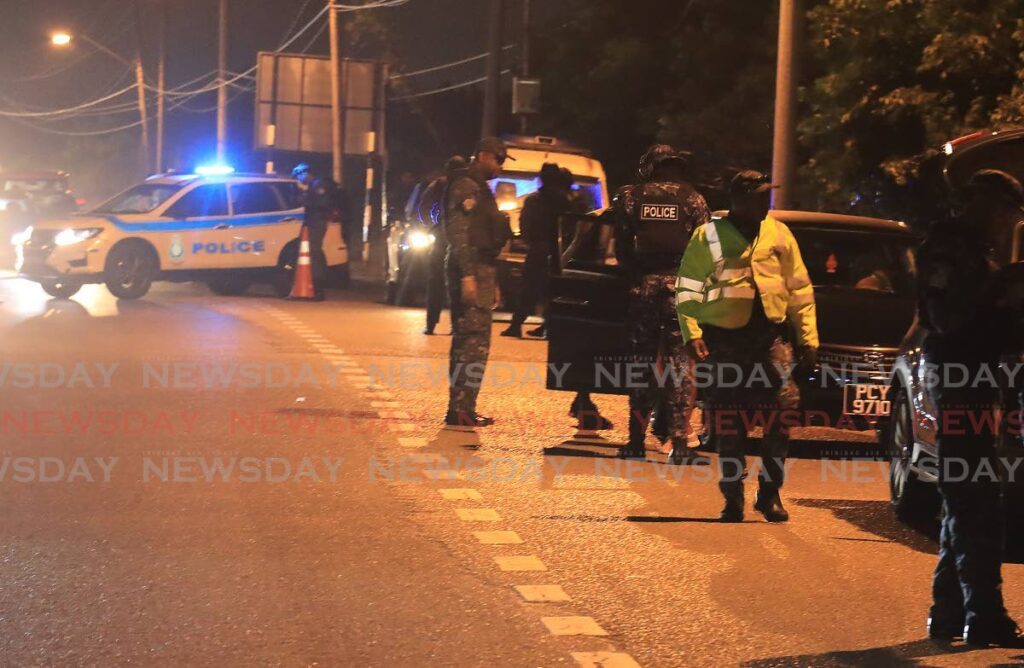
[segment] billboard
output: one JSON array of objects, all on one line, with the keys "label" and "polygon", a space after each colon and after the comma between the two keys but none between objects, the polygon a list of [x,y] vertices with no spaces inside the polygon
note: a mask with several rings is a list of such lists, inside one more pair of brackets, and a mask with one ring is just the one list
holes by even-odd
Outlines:
[{"label": "billboard", "polygon": [[[271,52],[261,52],[258,56],[255,135],[254,142],[256,148],[311,153],[332,153],[331,96],[331,65],[329,57]],[[379,136],[383,129],[385,65],[377,61],[342,59],[340,72],[342,107],[341,113],[344,155],[368,155],[367,133],[374,132]]]}]

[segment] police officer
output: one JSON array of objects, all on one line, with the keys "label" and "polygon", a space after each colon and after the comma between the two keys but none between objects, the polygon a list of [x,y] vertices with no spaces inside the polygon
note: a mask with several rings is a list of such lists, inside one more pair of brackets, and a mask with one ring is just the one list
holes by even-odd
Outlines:
[{"label": "police officer", "polygon": [[[991,412],[999,400],[997,389],[969,382],[962,387],[944,384],[932,389],[939,410],[939,490],[943,501],[938,564],[933,577],[933,601],[928,620],[928,633],[931,638],[949,640],[962,635],[969,644],[1020,646],[1019,629],[1006,612],[1001,591],[1002,517],[1000,484],[985,473],[995,464],[998,435],[987,420],[969,419],[967,414]],[[1024,190],[1014,177],[998,170],[981,170],[972,176],[967,186],[957,194],[963,208],[959,214],[935,225],[918,251],[919,285],[918,318],[927,332],[923,346],[928,361],[939,365],[958,364],[967,368],[969,378],[976,378],[983,367],[996,368],[1003,354],[1020,351],[1021,342],[1004,336],[1010,329],[998,295],[1006,283],[998,268],[1009,260],[1013,226],[1021,218]],[[964,424],[989,425],[980,429],[955,427]]]},{"label": "police officer", "polygon": [[756,418],[764,425],[758,493],[754,506],[769,522],[785,522],[789,517],[778,494],[783,483],[789,435],[782,412],[798,409],[799,391],[793,373],[794,351],[790,340],[796,338],[803,370],[815,365],[818,338],[814,292],[796,240],[786,226],[769,215],[771,184],[766,176],[753,170],[738,173],[730,184],[732,207],[727,217],[710,221],[696,230],[680,265],[676,287],[680,326],[697,359],[710,360],[716,380],[726,365],[741,372],[741,383],[715,384],[706,390],[708,422],[719,453],[720,487],[726,502],[720,517],[722,522],[741,522],[744,515],[744,481],[746,474],[747,425]]},{"label": "police officer", "polygon": [[512,235],[507,215],[500,212],[487,182],[497,176],[508,156],[504,142],[493,136],[478,141],[470,167],[453,174],[445,194],[445,232],[448,243],[447,269],[453,326],[453,337],[450,354],[450,397],[445,422],[451,426],[481,427],[493,424],[493,419],[476,414],[477,399],[490,349],[492,314],[496,291],[496,262],[501,251]]},{"label": "police officer", "polygon": [[292,175],[296,178],[303,193],[302,198],[305,211],[303,226],[308,231],[314,289],[314,300],[324,301],[327,276],[326,258],[323,251],[323,242],[329,221],[339,215],[337,187],[329,177],[314,177],[308,164],[300,163],[293,168]]},{"label": "police officer", "polygon": [[[545,163],[540,170],[541,186],[538,191],[528,196],[524,202],[520,218],[522,235],[527,245],[527,250],[524,269],[522,294],[509,326],[500,336],[522,338],[522,326],[528,317],[535,311],[537,303],[544,297],[552,255],[557,254],[558,219],[570,208],[571,174],[567,177],[555,163]],[[526,333],[532,336],[543,336],[546,330],[543,325]]]},{"label": "police officer", "polygon": [[448,246],[444,235],[443,212],[443,199],[449,180],[453,174],[466,168],[468,163],[462,156],[454,155],[445,163],[444,174],[429,182],[419,200],[417,215],[421,223],[432,231],[435,240],[431,247],[428,262],[428,272],[426,306],[426,325],[423,334],[432,335],[439,320],[445,297],[445,258]]},{"label": "police officer", "polygon": [[[674,464],[708,463],[707,458],[696,454],[688,447],[689,417],[695,398],[691,359],[685,349],[674,307],[675,274],[694,228],[708,221],[710,216],[705,200],[687,181],[688,158],[667,145],[653,145],[641,159],[638,184],[621,190],[613,203],[617,218],[615,226],[616,255],[633,282],[627,318],[633,360],[645,369],[644,380],[629,392],[629,443],[618,452],[621,457],[641,458],[645,456],[645,437],[658,396],[664,395],[672,413],[671,460]],[[659,387],[653,370],[661,349],[665,351],[665,366],[672,372],[665,376],[668,387]]]}]

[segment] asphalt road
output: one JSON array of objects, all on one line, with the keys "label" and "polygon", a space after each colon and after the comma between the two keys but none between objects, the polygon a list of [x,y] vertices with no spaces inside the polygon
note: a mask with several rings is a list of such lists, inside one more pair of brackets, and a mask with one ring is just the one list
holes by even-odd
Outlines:
[{"label": "asphalt road", "polygon": [[[744,525],[719,525],[720,500],[711,469],[667,467],[651,441],[647,463],[622,464],[612,454],[625,435],[625,401],[599,396],[600,407],[618,423],[603,439],[577,438],[566,414],[571,396],[543,390],[543,343],[497,338],[480,411],[497,416],[498,425],[475,434],[440,429],[446,398],[447,336],[422,336],[422,311],[380,306],[376,289],[356,289],[324,303],[292,303],[261,296],[213,297],[202,287],[161,285],[139,303],[116,302],[102,287],[87,287],[72,301],[49,300],[35,284],[0,278],[0,665],[645,666],[1018,665],[1024,658],[1020,650],[973,650],[923,639],[935,539],[895,522],[888,508],[885,465],[804,457],[794,460],[784,495],[793,520],[770,526],[750,509]],[[1024,566],[1005,567],[1005,591],[1011,613],[1024,620]]]}]

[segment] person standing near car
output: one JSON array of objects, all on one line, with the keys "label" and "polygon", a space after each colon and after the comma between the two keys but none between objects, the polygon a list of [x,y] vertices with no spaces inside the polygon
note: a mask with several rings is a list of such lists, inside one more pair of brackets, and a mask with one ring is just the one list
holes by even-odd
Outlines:
[{"label": "person standing near car", "polygon": [[468,168],[452,175],[444,196],[445,234],[448,241],[447,269],[453,326],[449,373],[450,381],[449,403],[445,423],[450,426],[484,427],[493,424],[494,419],[477,414],[477,400],[489,353],[491,338],[492,314],[496,293],[496,263],[501,250],[512,236],[508,217],[499,210],[488,181],[498,176],[508,156],[504,142],[495,137],[485,137],[477,143],[472,161]]},{"label": "person standing near car", "polygon": [[[556,163],[545,163],[540,170],[541,187],[525,199],[520,218],[521,233],[527,245],[523,274],[523,288],[519,302],[508,328],[502,332],[500,336],[522,338],[522,326],[528,317],[534,313],[538,301],[542,300],[545,294],[552,255],[557,254],[558,219],[570,206],[569,195],[572,182],[571,174],[567,177]],[[531,336],[545,336],[544,324],[526,333]]]},{"label": "person standing near car", "polygon": [[304,209],[303,227],[307,231],[310,251],[314,289],[314,300],[322,302],[325,298],[325,290],[327,279],[327,269],[326,260],[323,250],[323,242],[329,222],[338,216],[338,198],[337,187],[329,177],[315,177],[307,163],[300,163],[293,168],[292,175],[298,181],[302,194],[302,202]]},{"label": "person standing near car", "polygon": [[424,335],[433,335],[443,307],[445,298],[445,258],[448,247],[444,232],[444,223],[443,198],[450,178],[457,172],[465,169],[468,163],[462,156],[454,155],[446,161],[443,174],[433,180],[428,184],[419,200],[417,215],[422,225],[431,230],[434,240],[429,252],[426,294],[426,325]]},{"label": "person standing near car", "polygon": [[[653,145],[641,159],[638,184],[621,190],[612,205],[616,216],[615,233],[616,258],[624,267],[632,283],[627,318],[632,359],[645,370],[643,380],[629,392],[629,442],[619,452],[620,458],[645,458],[645,439],[659,395],[664,396],[672,414],[670,461],[675,464],[708,464],[707,458],[696,454],[689,447],[689,418],[695,399],[692,364],[679,330],[674,297],[675,274],[694,229],[708,221],[710,216],[705,200],[687,181],[689,158],[667,145]],[[667,386],[660,386],[654,371],[661,349],[665,366],[671,372],[664,376]]]},{"label": "person standing near car", "polygon": [[[1005,609],[1002,594],[1003,517],[1000,482],[983,473],[996,464],[999,434],[994,424],[976,416],[993,413],[1000,400],[998,389],[981,384],[962,383],[956,386],[946,383],[932,388],[938,409],[939,490],[942,501],[939,559],[933,578],[933,600],[928,619],[928,636],[946,641],[961,636],[972,645],[1021,646],[1020,630]],[[1012,175],[996,170],[980,170],[954,196],[963,207],[959,214],[935,225],[918,251],[918,319],[927,332],[923,345],[927,360],[941,368],[956,364],[974,379],[987,366],[994,374],[1003,354],[1020,354],[1021,340],[1005,335],[1014,330],[997,295],[1007,286],[1000,267],[1008,262],[1012,229],[1023,213],[1024,189]]]},{"label": "person standing near car", "polygon": [[[800,352],[799,374],[815,365],[819,342],[813,288],[798,245],[789,228],[769,215],[771,184],[767,176],[754,170],[737,173],[730,186],[731,210],[726,218],[712,220],[696,230],[680,265],[676,286],[678,315],[683,336],[697,360],[709,360],[716,372],[727,365],[740,370],[742,383],[709,387],[706,396],[708,423],[719,453],[720,489],[726,501],[720,519],[724,522],[742,522],[744,514],[744,487],[748,420],[762,418],[765,432],[761,442],[761,464],[758,492],[754,506],[769,522],[785,522],[789,517],[778,493],[783,484],[789,436],[779,412],[798,408],[800,394],[792,373],[794,354],[791,340],[794,335]],[[745,411],[768,412],[759,416],[745,415]]]}]

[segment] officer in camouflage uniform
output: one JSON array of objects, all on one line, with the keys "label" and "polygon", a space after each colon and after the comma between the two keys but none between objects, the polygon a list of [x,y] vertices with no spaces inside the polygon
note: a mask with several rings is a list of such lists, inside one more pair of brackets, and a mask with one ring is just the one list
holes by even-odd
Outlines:
[{"label": "officer in camouflage uniform", "polygon": [[[693,379],[693,362],[682,339],[675,311],[675,273],[694,228],[708,221],[710,216],[705,200],[686,180],[689,159],[667,145],[654,145],[641,160],[638,184],[621,190],[612,204],[616,213],[615,235],[617,260],[625,267],[633,282],[627,318],[633,360],[645,370],[643,382],[630,390],[629,443],[618,452],[624,458],[645,458],[645,438],[658,397],[663,396],[671,414],[671,462],[675,464],[708,464],[707,458],[696,454],[689,448],[689,420],[697,391]],[[660,350],[665,350],[663,362],[670,372],[661,385],[653,372]]]},{"label": "officer in camouflage uniform", "polygon": [[450,399],[445,421],[447,425],[476,427],[493,425],[493,418],[477,415],[476,404],[490,348],[492,312],[496,294],[496,265],[499,254],[512,235],[507,215],[500,211],[487,182],[499,175],[503,163],[508,157],[504,143],[496,137],[487,137],[478,142],[470,167],[452,174],[445,195],[445,233],[449,246],[447,266],[453,328],[453,337],[450,354]]},{"label": "officer in camouflage uniform", "polygon": [[[939,559],[933,578],[933,601],[928,620],[928,635],[945,641],[962,636],[971,645],[1020,646],[1019,630],[1005,610],[1002,594],[1003,509],[999,482],[988,475],[996,467],[998,434],[989,421],[967,418],[971,414],[991,413],[1001,400],[999,390],[983,384],[932,387],[943,425],[987,425],[980,428],[941,428],[938,435],[939,489],[942,499]],[[1024,191],[1014,176],[995,170],[980,170],[958,194],[965,208],[957,217],[936,224],[918,252],[919,284],[918,321],[927,331],[923,347],[929,363],[964,365],[973,379],[986,367],[995,370],[1003,356],[1021,354],[1019,299],[1015,310],[1011,296],[1020,286],[1019,264],[999,269],[1010,261],[1013,228],[1021,216]]]},{"label": "officer in camouflage uniform", "polygon": [[445,259],[447,252],[447,242],[444,235],[443,214],[443,198],[451,175],[466,168],[468,163],[462,156],[454,155],[446,161],[444,173],[429,183],[419,201],[417,215],[421,223],[432,231],[434,242],[430,249],[428,261],[428,273],[426,303],[427,320],[424,334],[433,335],[443,309],[445,286]]}]

